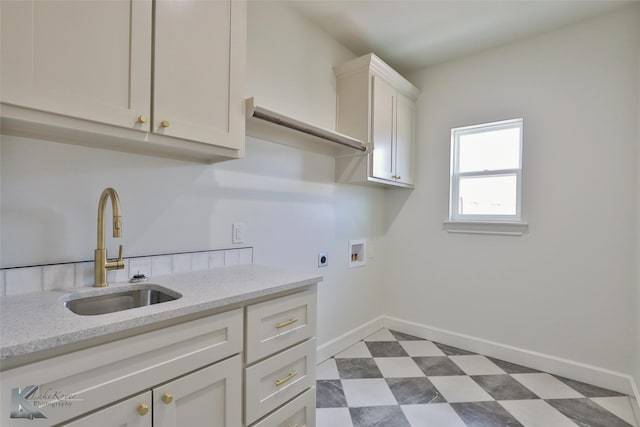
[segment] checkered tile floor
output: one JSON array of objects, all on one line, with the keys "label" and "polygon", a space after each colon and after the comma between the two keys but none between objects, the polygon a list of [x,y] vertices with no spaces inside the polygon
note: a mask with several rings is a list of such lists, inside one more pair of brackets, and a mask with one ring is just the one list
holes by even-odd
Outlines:
[{"label": "checkered tile floor", "polygon": [[396,332],[383,329],[318,366],[317,397],[317,427],[503,427],[510,426],[541,427],[638,427],[628,397],[619,393],[552,375],[514,364]]}]

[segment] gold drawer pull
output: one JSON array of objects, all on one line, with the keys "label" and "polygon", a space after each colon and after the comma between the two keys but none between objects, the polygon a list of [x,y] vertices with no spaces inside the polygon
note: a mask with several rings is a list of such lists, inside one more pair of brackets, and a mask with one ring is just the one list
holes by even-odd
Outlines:
[{"label": "gold drawer pull", "polygon": [[276,328],[280,329],[281,328],[288,326],[297,322],[298,320],[297,318],[293,318],[286,321],[282,322],[276,324]]},{"label": "gold drawer pull", "polygon": [[148,121],[148,117],[145,115],[140,115],[138,118],[138,122],[141,123],[146,123]]},{"label": "gold drawer pull", "polygon": [[170,122],[168,120],[165,120],[161,121],[161,126],[164,128],[166,128],[170,126]]},{"label": "gold drawer pull", "polygon": [[278,386],[279,386],[289,381],[295,377],[296,375],[297,377],[297,372],[292,372],[286,377],[282,379],[278,380],[275,381],[275,385]]},{"label": "gold drawer pull", "polygon": [[162,401],[166,404],[170,404],[173,400],[173,396],[169,393],[164,393],[162,397]]},{"label": "gold drawer pull", "polygon": [[146,415],[149,411],[149,407],[147,404],[143,403],[141,403],[137,408],[137,412],[142,416]]}]

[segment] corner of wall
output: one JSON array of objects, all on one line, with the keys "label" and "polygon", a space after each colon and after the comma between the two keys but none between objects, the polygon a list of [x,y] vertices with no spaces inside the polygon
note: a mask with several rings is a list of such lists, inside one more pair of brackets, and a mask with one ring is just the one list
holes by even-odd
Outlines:
[{"label": "corner of wall", "polygon": [[[635,402],[634,409],[636,412],[636,418],[640,420],[640,319],[640,263],[636,263],[635,292],[635,334],[636,339],[635,352],[635,363],[633,375],[634,380]],[[636,254],[635,259],[640,259],[640,50],[639,48],[637,62],[638,81],[637,96],[637,124],[636,137],[637,141],[636,148],[637,159],[636,174],[636,190],[635,192],[637,200],[636,209],[636,245],[635,250]],[[640,4],[635,9],[637,15],[640,17]]]}]

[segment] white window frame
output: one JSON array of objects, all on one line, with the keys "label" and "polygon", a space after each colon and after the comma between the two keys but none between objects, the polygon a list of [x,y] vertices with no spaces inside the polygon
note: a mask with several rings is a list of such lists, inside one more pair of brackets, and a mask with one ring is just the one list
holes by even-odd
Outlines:
[{"label": "white window frame", "polygon": [[[451,154],[450,177],[449,223],[458,223],[462,222],[522,224],[521,192],[522,184],[523,118],[502,121],[455,128],[451,129]],[[468,172],[459,172],[459,146],[460,136],[513,128],[520,129],[518,168],[510,169],[491,170]],[[493,215],[459,214],[459,185],[461,178],[470,177],[481,177],[511,176],[516,175],[516,215]]]}]

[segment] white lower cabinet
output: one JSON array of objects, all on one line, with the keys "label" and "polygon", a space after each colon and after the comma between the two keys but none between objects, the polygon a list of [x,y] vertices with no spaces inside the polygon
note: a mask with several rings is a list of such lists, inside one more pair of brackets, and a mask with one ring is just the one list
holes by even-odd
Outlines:
[{"label": "white lower cabinet", "polygon": [[62,423],[64,427],[165,427],[194,426],[201,425],[206,419],[206,425],[213,427],[241,426],[241,364],[239,354],[231,358],[195,372],[96,412],[69,423]]},{"label": "white lower cabinet", "polygon": [[[314,284],[301,291],[204,317],[0,371],[0,401],[4,409],[15,400],[15,394],[34,387],[39,398],[24,397],[36,405],[44,417],[31,419],[28,423],[30,427],[178,427],[191,426],[232,427],[252,426],[267,427],[313,427],[315,423],[315,335],[316,289]],[[24,426],[27,408],[23,418],[11,416],[3,410],[0,420],[2,427]],[[60,397],[60,401],[44,401],[53,393]],[[248,359],[249,352],[254,359]]]},{"label": "white lower cabinet", "polygon": [[246,314],[245,422],[253,427],[311,427],[315,426],[315,409],[316,311],[316,290],[313,288],[308,290],[246,307]]},{"label": "white lower cabinet", "polygon": [[[61,401],[42,406],[40,410],[46,418],[35,418],[28,423],[30,427],[49,427],[53,425],[90,426],[147,426],[136,417],[154,419],[156,426],[186,426],[200,423],[181,422],[183,417],[198,416],[210,417],[214,407],[216,422],[207,425],[231,427],[240,426],[242,414],[242,366],[240,354],[243,347],[243,308],[232,310],[88,348],[0,372],[1,401],[3,406],[13,401],[13,390],[37,385],[36,395],[43,397],[31,400],[37,405],[50,396],[61,396]],[[24,418],[10,417],[3,410],[0,422],[1,427],[24,426]],[[138,409],[141,404],[147,405],[148,414],[138,415]],[[168,405],[163,402],[164,394],[171,394],[172,398]],[[153,398],[137,399],[151,392]],[[188,406],[197,401],[198,410]],[[122,423],[113,414],[121,414]]]}]

